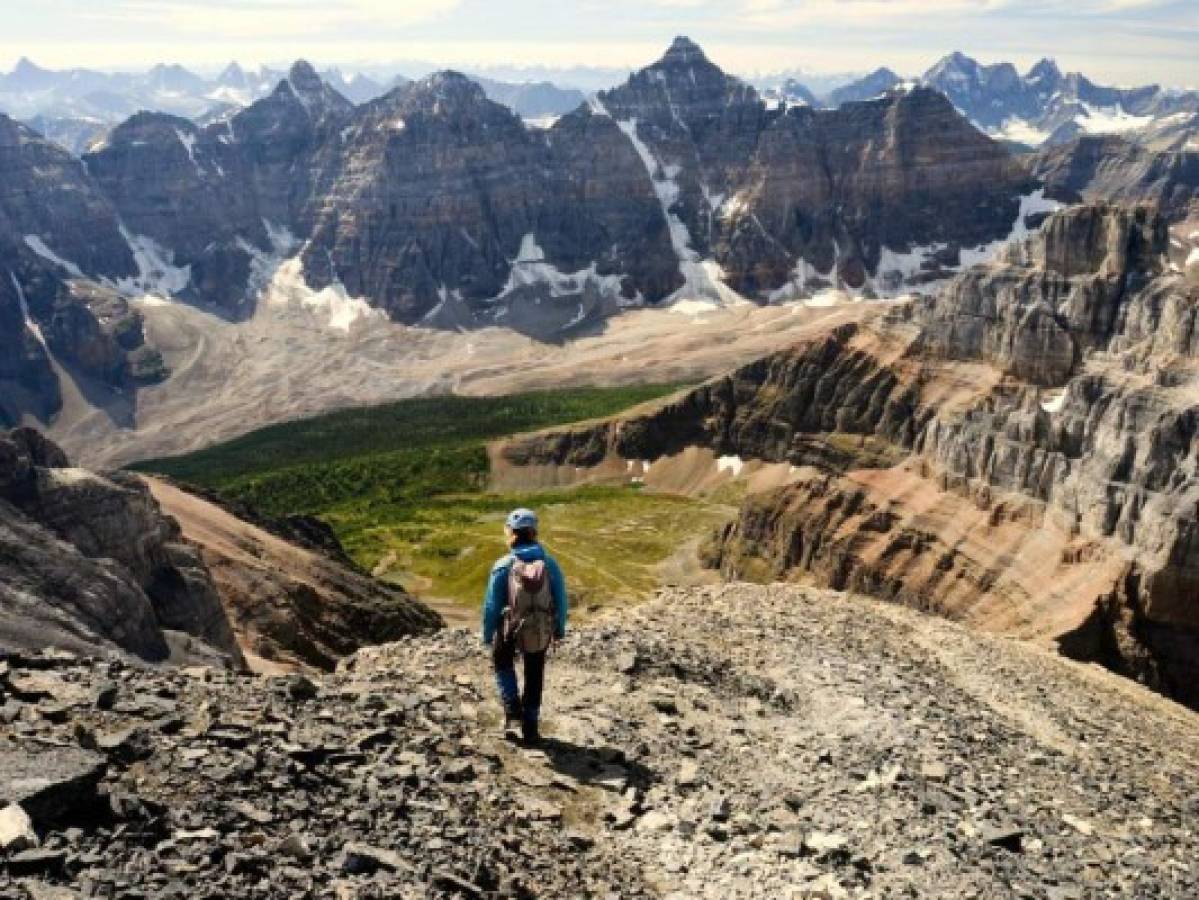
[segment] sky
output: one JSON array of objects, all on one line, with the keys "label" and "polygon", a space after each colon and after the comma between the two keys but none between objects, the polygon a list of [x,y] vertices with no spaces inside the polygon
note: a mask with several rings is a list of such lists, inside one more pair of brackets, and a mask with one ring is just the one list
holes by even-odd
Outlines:
[{"label": "sky", "polygon": [[1044,56],[1054,56],[1064,69],[1081,71],[1104,83],[1199,86],[1199,0],[202,0],[0,0],[0,69],[9,70],[22,55],[46,67],[142,68],[162,61],[215,70],[233,58],[246,65],[283,63],[303,56],[321,66],[381,65],[417,59],[465,69],[499,65],[639,67],[655,60],[676,34],[688,34],[725,70],[747,75],[797,69],[822,73],[863,72],[885,64],[905,75],[919,74],[947,52],[959,49],[986,62],[1007,60],[1027,66]]}]

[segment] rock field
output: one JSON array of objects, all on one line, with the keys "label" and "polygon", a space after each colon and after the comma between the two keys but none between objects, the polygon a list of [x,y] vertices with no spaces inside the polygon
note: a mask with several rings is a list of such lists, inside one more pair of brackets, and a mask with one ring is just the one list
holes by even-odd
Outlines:
[{"label": "rock field", "polygon": [[979,635],[906,609],[807,587],[735,585],[663,592],[657,599],[574,632],[551,661],[543,749],[525,750],[502,736],[487,658],[474,633],[457,630],[360,651],[323,679],[245,677],[212,669],[152,669],[46,653],[0,661],[0,890],[2,898],[517,897],[1194,897],[1199,891],[1199,717],[1099,667],[1073,663],[1032,644]]}]

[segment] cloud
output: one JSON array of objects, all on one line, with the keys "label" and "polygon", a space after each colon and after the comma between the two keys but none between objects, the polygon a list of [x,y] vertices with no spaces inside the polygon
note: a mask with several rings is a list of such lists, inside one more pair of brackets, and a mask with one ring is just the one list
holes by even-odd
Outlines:
[{"label": "cloud", "polygon": [[430,21],[453,12],[463,0],[339,0],[209,0],[201,4],[192,0],[113,0],[93,4],[80,16],[113,25],[147,29],[194,37],[266,37],[311,36],[358,29],[397,28]]}]

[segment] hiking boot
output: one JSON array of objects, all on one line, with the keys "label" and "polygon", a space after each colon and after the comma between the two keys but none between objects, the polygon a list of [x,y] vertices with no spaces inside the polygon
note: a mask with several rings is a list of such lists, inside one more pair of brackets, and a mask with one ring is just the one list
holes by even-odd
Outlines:
[{"label": "hiking boot", "polygon": [[540,745],[541,741],[538,722],[525,720],[521,722],[522,743],[527,747],[536,747]]},{"label": "hiking boot", "polygon": [[507,732],[514,729],[522,723],[522,710],[519,704],[505,704],[504,711],[504,731]]}]

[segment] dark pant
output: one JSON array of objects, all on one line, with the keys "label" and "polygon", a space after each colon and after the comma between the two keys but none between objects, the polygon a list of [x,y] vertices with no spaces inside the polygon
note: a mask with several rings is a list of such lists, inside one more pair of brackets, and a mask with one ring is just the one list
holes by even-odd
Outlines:
[{"label": "dark pant", "polygon": [[519,692],[515,667],[517,649],[515,640],[505,639],[502,632],[496,636],[493,651],[493,662],[497,686],[506,710],[519,710],[524,721],[534,723],[539,721],[543,693],[546,653],[522,653],[524,664],[524,688],[523,697]]}]

